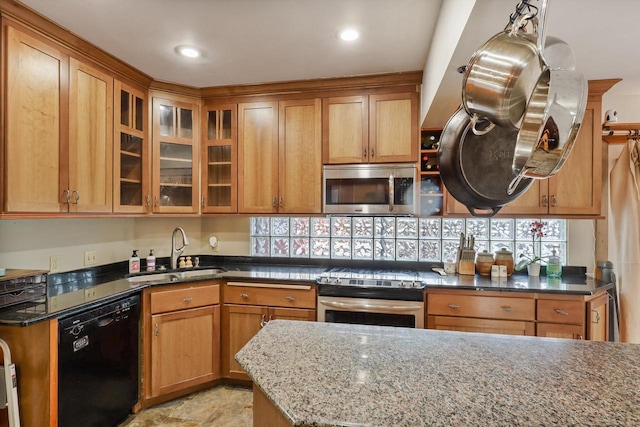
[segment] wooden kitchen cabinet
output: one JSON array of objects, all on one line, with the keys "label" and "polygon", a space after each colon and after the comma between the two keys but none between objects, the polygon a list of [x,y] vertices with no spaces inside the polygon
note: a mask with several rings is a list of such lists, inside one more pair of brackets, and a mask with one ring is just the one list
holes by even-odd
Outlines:
[{"label": "wooden kitchen cabinet", "polygon": [[4,210],[8,212],[32,212],[45,213],[68,212],[112,212],[113,79],[97,68],[70,57],[55,45],[29,32],[7,25],[7,97],[5,114],[6,132],[6,156],[5,161],[6,175]]},{"label": "wooden kitchen cabinet", "polygon": [[144,364],[143,374],[145,379],[143,382],[145,399],[157,399],[170,394],[173,398],[183,391],[188,393],[191,387],[212,382],[220,377],[220,286],[213,282],[198,282],[198,283],[164,286],[157,289],[147,289],[143,291]]},{"label": "wooden kitchen cabinet", "polygon": [[238,107],[238,212],[245,213],[320,213],[322,208],[321,203],[322,174],[321,111],[320,99],[311,99],[250,103],[241,103]]},{"label": "wooden kitchen cabinet", "polygon": [[114,86],[115,105],[114,110],[114,151],[113,155],[114,171],[114,197],[113,208],[114,212],[133,213],[148,213],[151,209],[151,185],[150,181],[151,151],[148,136],[148,98],[145,91],[116,80]]},{"label": "wooden kitchen cabinet", "polygon": [[153,159],[152,163],[153,201],[153,211],[160,213],[198,213],[199,207],[199,105],[189,100],[153,97]]},{"label": "wooden kitchen cabinet", "polygon": [[230,213],[237,212],[237,105],[232,103],[227,105],[204,105],[202,113],[202,121],[203,125],[201,158],[202,166],[201,211],[205,213]]},{"label": "wooden kitchen cabinet", "polygon": [[222,340],[223,353],[222,368],[222,375],[227,378],[250,380],[247,375],[234,358],[235,354],[270,320],[279,319],[310,321],[316,321],[316,296],[315,289],[310,285],[289,285],[269,283],[249,283],[229,282],[223,288],[224,302],[222,318],[223,327]]},{"label": "wooden kitchen cabinet", "polygon": [[608,293],[603,292],[594,296],[577,296],[541,295],[537,302],[537,319],[536,336],[575,339],[585,339],[597,341],[608,341],[608,303]]},{"label": "wooden kitchen cabinet", "polygon": [[418,157],[418,95],[414,92],[324,98],[323,103],[323,137],[324,153],[323,162],[327,164],[416,162]]},{"label": "wooden kitchen cabinet", "polygon": [[535,335],[535,302],[532,295],[524,294],[506,296],[498,293],[484,293],[479,295],[462,291],[448,292],[440,292],[436,290],[429,290],[427,301],[427,328],[434,329],[475,332],[495,333],[517,335]]}]

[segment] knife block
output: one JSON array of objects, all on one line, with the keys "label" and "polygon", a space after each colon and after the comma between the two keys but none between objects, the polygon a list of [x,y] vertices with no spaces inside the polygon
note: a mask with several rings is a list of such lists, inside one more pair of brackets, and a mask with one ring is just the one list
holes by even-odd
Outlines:
[{"label": "knife block", "polygon": [[466,249],[461,251],[460,258],[458,265],[458,274],[463,275],[475,275],[475,250],[470,249]]}]

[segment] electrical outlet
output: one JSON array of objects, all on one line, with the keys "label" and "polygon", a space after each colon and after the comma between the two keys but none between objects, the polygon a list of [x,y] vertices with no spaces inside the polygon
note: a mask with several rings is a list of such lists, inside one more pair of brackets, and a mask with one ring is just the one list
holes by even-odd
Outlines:
[{"label": "electrical outlet", "polygon": [[97,263],[97,255],[96,251],[85,251],[84,254],[84,265],[87,266],[93,265]]},{"label": "electrical outlet", "polygon": [[85,301],[89,301],[97,298],[97,290],[94,288],[88,288],[86,289],[85,290]]},{"label": "electrical outlet", "polygon": [[50,259],[50,273],[55,273],[60,271],[61,269],[61,263],[60,256],[51,256]]}]

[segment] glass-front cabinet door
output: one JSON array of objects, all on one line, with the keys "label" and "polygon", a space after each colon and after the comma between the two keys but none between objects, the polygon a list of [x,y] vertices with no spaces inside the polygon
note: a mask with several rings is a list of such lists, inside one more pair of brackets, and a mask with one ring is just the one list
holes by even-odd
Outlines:
[{"label": "glass-front cabinet door", "polygon": [[153,212],[161,212],[198,213],[198,174],[199,173],[197,136],[198,122],[198,105],[166,99],[154,98],[153,105]]},{"label": "glass-front cabinet door", "polygon": [[148,126],[145,109],[147,108],[147,94],[142,90],[136,89],[118,81],[114,83],[115,91],[114,170],[114,212],[145,213],[151,211],[150,160],[150,148],[148,137]]},{"label": "glass-front cabinet door", "polygon": [[201,204],[202,212],[237,212],[237,148],[236,123],[237,107],[234,103],[229,105],[207,105],[203,107],[203,134],[202,165],[203,171]]}]

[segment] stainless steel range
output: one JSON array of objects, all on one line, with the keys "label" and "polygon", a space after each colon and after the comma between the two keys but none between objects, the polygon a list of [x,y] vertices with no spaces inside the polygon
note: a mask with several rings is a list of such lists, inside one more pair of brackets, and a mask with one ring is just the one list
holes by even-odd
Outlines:
[{"label": "stainless steel range", "polygon": [[337,323],[363,324],[420,328],[424,328],[424,285],[418,273],[406,270],[378,270],[339,268],[333,268],[324,272],[317,281],[318,285],[318,321]]}]

